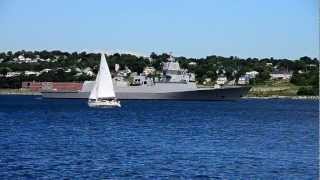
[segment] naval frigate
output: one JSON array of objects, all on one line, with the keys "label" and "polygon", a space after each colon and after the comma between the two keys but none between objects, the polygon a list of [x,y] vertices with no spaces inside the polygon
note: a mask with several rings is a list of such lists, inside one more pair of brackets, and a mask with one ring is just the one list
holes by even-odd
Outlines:
[{"label": "naval frigate", "polygon": [[[116,76],[113,80],[114,87],[117,99],[126,100],[134,99],[149,100],[236,100],[246,95],[251,88],[247,86],[229,86],[203,87],[201,88],[197,87],[194,74],[189,72],[185,69],[181,69],[179,63],[171,56],[167,62],[163,63],[162,72],[161,76],[156,78],[143,74],[130,76],[131,80],[130,82],[123,76]],[[48,90],[40,92],[44,98],[65,98],[74,99],[83,98],[87,99],[96,81],[85,81],[80,91],[60,91]]]}]

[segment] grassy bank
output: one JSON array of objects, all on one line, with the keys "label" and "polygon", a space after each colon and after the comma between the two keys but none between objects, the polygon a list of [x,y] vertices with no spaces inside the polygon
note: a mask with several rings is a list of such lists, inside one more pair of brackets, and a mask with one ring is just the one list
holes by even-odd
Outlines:
[{"label": "grassy bank", "polygon": [[281,96],[297,96],[298,89],[302,86],[298,86],[294,85],[288,81],[286,80],[281,80],[273,81],[275,80],[266,81],[266,82],[267,83],[254,85],[251,89],[248,94],[249,97],[262,97]]}]

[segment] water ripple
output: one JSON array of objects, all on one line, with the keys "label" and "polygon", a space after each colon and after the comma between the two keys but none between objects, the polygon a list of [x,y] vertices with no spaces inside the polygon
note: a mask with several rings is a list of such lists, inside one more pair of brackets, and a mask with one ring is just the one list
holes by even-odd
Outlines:
[{"label": "water ripple", "polygon": [[84,100],[39,100],[32,96],[0,96],[0,175],[2,179],[317,179],[318,161],[318,101],[286,100],[243,100],[235,102],[134,101],[122,101],[124,107],[120,109],[90,109]]}]

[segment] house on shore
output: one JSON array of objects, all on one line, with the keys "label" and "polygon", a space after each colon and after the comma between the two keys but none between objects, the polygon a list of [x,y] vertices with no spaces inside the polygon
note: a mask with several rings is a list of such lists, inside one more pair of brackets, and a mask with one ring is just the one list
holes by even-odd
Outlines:
[{"label": "house on shore", "polygon": [[254,78],[260,73],[256,71],[248,71],[250,72],[246,72],[245,76],[249,78],[250,79]]},{"label": "house on shore", "polygon": [[227,77],[223,76],[221,76],[217,78],[216,83],[218,85],[222,85],[226,84],[228,80],[227,81]]},{"label": "house on shore", "polygon": [[238,83],[236,84],[241,85],[245,85],[249,84],[250,78],[247,76],[241,76],[240,78],[239,76]]},{"label": "house on shore", "polygon": [[292,72],[284,71],[272,71],[274,72],[270,73],[270,79],[273,80],[290,80],[292,76]]}]

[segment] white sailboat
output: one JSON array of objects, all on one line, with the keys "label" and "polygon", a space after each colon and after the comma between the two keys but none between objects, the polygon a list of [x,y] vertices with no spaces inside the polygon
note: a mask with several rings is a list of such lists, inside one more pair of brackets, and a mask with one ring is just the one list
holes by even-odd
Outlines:
[{"label": "white sailboat", "polygon": [[104,54],[102,52],[101,57],[99,71],[96,78],[95,84],[92,90],[91,90],[88,102],[89,107],[106,107],[104,108],[113,107],[121,107],[120,101],[117,100],[116,97],[113,86],[112,79],[108,65]]}]

